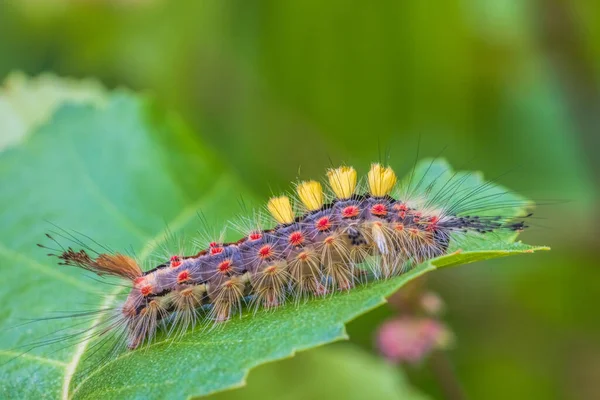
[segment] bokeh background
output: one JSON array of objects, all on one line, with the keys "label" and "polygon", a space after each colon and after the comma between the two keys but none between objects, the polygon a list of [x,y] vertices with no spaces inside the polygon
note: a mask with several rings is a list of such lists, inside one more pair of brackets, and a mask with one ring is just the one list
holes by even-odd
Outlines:
[{"label": "bokeh background", "polygon": [[[333,162],[342,160],[365,167],[385,150],[408,171],[417,153],[424,158],[442,153],[454,166],[481,170],[489,177],[501,176],[500,183],[540,202],[532,228],[521,236],[525,242],[552,246],[551,252],[475,264],[431,274],[426,285],[445,300],[447,311],[444,319],[454,332],[457,345],[448,353],[464,391],[473,399],[597,399],[600,395],[600,320],[597,309],[600,287],[598,260],[600,156],[600,3],[586,0],[475,0],[358,2],[335,0],[270,1],[64,0],[3,0],[0,5],[0,81],[16,70],[34,76],[44,72],[76,78],[93,78],[105,88],[126,87],[153,95],[163,107],[177,113],[260,194],[267,197],[273,188],[286,187],[301,167],[302,175],[318,177]],[[374,354],[374,329],[393,312],[384,306],[350,324],[351,353],[359,347]],[[440,397],[440,387],[427,363],[404,368],[411,382],[424,393]],[[251,392],[257,398],[270,389],[267,382]],[[302,380],[301,367],[288,379]]]}]

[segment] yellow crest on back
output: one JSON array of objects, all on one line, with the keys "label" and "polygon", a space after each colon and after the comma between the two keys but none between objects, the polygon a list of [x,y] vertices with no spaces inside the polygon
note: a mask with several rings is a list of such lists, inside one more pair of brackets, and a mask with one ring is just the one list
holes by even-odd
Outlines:
[{"label": "yellow crest on back", "polygon": [[380,164],[376,163],[372,164],[371,168],[368,174],[368,179],[369,189],[372,196],[379,197],[383,197],[389,194],[393,188],[397,180],[396,176],[394,172],[390,167],[385,168]]},{"label": "yellow crest on back", "polygon": [[354,193],[357,181],[357,174],[355,168],[343,166],[335,169],[329,169],[327,172],[329,183],[337,198],[342,199],[349,199]]},{"label": "yellow crest on back", "polygon": [[289,198],[286,196],[281,196],[279,197],[274,197],[270,199],[267,205],[268,210],[275,219],[275,220],[281,224],[289,224],[294,221],[295,217]]}]

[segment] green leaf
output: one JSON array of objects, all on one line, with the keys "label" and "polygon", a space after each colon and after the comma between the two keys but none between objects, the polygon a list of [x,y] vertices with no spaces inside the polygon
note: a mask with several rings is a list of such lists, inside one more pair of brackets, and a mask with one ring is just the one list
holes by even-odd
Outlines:
[{"label": "green leaf", "polygon": [[261,366],[253,370],[249,376],[247,386],[238,390],[222,392],[212,396],[212,400],[229,400],[246,399],[276,400],[284,398],[288,400],[303,399],[330,399],[360,400],[369,398],[383,400],[391,399],[414,400],[428,398],[412,389],[401,373],[401,369],[386,362],[382,359],[353,346],[341,344],[323,347],[300,353],[294,357]]},{"label": "green leaf", "polygon": [[[249,205],[257,205],[250,190],[243,186],[227,166],[227,157],[215,157],[175,118],[156,111],[151,103],[127,93],[113,94],[105,107],[70,105],[62,107],[47,124],[15,146],[0,153],[0,225],[0,257],[3,284],[0,290],[0,301],[7,306],[0,313],[3,328],[14,326],[23,318],[54,316],[59,310],[86,310],[105,307],[127,294],[123,288],[98,283],[80,270],[58,266],[35,246],[52,227],[45,220],[92,236],[94,240],[115,249],[132,249],[148,268],[154,265],[153,255],[172,242],[176,251],[182,237],[189,243],[201,226],[196,213],[201,210],[208,225],[217,231],[239,211],[240,195]],[[454,253],[420,265],[400,277],[367,285],[297,306],[290,304],[276,310],[243,315],[209,332],[189,332],[176,342],[160,338],[147,349],[123,353],[109,362],[94,365],[94,344],[86,339],[72,347],[38,348],[5,365],[0,371],[2,397],[99,398],[184,398],[204,395],[241,385],[250,369],[263,363],[291,356],[296,352],[346,338],[344,323],[377,306],[406,282],[439,267],[543,249],[512,242],[514,234],[485,241],[477,238],[468,238],[452,248]],[[50,320],[0,331],[0,356],[7,360],[20,353],[15,348],[73,325],[72,321]],[[480,176],[468,176],[470,184],[481,184]],[[434,162],[436,172],[448,167],[442,162]],[[97,320],[93,316],[84,326],[92,326]],[[178,236],[174,241],[168,231]]]},{"label": "green leaf", "polygon": [[107,100],[107,93],[100,83],[92,79],[82,80],[77,80],[66,78],[60,78],[51,74],[44,74],[34,78],[29,78],[21,72],[13,72],[5,80],[0,90],[0,146],[0,150],[17,143],[39,126],[46,122],[63,103],[75,103],[92,104],[98,106],[105,104]]}]

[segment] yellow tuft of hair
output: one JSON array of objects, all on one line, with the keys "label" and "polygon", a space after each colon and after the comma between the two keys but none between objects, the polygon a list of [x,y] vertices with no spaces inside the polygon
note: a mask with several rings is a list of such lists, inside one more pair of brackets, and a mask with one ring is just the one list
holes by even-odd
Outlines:
[{"label": "yellow tuft of hair", "polygon": [[329,169],[327,172],[327,176],[331,187],[338,199],[349,199],[354,193],[357,181],[357,174],[355,168],[343,166],[335,169]]},{"label": "yellow tuft of hair", "polygon": [[311,180],[312,181],[304,181],[298,184],[296,188],[301,201],[306,207],[310,211],[314,211],[320,209],[323,205],[323,192],[321,184],[319,182]]},{"label": "yellow tuft of hair", "polygon": [[270,199],[267,205],[268,210],[276,221],[281,224],[289,224],[294,221],[295,217],[289,198],[286,196],[282,196],[278,197],[274,197]]},{"label": "yellow tuft of hair", "polygon": [[380,164],[376,163],[372,164],[371,168],[368,174],[368,182],[371,195],[378,197],[383,197],[389,194],[393,188],[397,180],[396,175],[390,167],[385,168]]}]

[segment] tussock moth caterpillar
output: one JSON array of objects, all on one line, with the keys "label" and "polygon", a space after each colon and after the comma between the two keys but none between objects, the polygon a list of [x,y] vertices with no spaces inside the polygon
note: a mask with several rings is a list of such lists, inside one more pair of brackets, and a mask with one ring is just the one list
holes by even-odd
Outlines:
[{"label": "tussock moth caterpillar", "polygon": [[348,166],[329,169],[326,174],[327,186],[313,180],[296,183],[294,196],[274,196],[267,202],[266,209],[271,220],[271,228],[263,229],[260,216],[252,221],[236,242],[213,241],[193,254],[171,254],[151,270],[143,271],[134,257],[106,250],[98,251],[77,237],[64,231],[61,235],[81,248],[63,247],[54,236],[47,235],[59,245],[51,255],[57,257],[61,264],[79,267],[101,275],[111,275],[125,280],[130,291],[127,298],[117,308],[98,310],[110,316],[85,332],[94,335],[114,334],[131,350],[151,342],[160,328],[168,334],[177,335],[200,323],[219,324],[248,309],[268,308],[273,310],[287,302],[298,302],[308,298],[326,296],[337,291],[351,291],[355,286],[374,279],[386,279],[403,273],[417,264],[448,253],[451,243],[459,250],[462,239],[469,237],[483,242],[502,232],[517,232],[527,228],[523,220],[531,215],[514,216],[531,205],[528,201],[505,197],[507,192],[489,183],[467,186],[472,174],[455,173],[448,177],[442,172],[432,178],[428,168],[421,176],[413,171],[406,181],[398,182],[395,172],[387,166],[374,162],[362,183],[355,169]]}]

